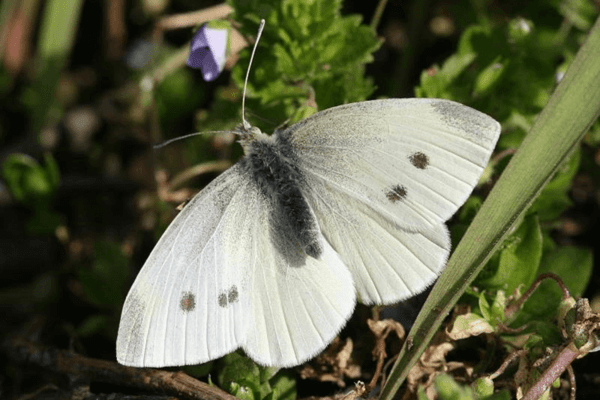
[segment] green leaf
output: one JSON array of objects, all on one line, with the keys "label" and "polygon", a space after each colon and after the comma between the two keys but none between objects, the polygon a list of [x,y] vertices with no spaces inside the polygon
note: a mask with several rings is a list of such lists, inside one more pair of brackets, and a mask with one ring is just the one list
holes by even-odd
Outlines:
[{"label": "green leaf", "polygon": [[461,55],[453,55],[446,60],[441,69],[435,66],[426,70],[421,73],[420,82],[420,86],[415,89],[415,97],[454,99],[451,88],[456,78],[472,64],[476,57],[476,53],[468,53]]},{"label": "green leaf", "polygon": [[269,382],[272,388],[273,400],[292,400],[296,399],[297,395],[296,386],[296,382],[293,376],[290,372],[286,371],[281,371],[271,378]]},{"label": "green leaf", "polygon": [[34,207],[40,207],[47,208],[55,193],[58,187],[60,178],[58,168],[56,162],[50,154],[44,154],[45,166],[41,165],[33,158],[25,154],[14,153],[8,156],[2,165],[2,176],[6,183],[8,190],[16,201]]},{"label": "green leaf", "polygon": [[[483,333],[491,333],[494,331],[494,327],[488,322],[490,318],[486,317],[482,317],[473,313],[469,313],[457,316],[448,335],[454,340],[458,340],[479,335]],[[487,312],[483,314],[492,315]],[[485,309],[481,306],[481,310]],[[480,299],[484,297],[485,296],[481,296]]]},{"label": "green leaf", "polygon": [[36,75],[33,89],[32,120],[33,133],[37,134],[43,126],[52,109],[56,104],[55,90],[59,82],[60,75],[73,46],[83,3],[83,0],[73,0],[66,8],[63,0],[49,0],[45,6],[38,39],[38,59],[36,65]]},{"label": "green leaf", "polygon": [[490,396],[482,397],[479,399],[484,400],[511,400],[511,393],[509,390],[505,389],[500,391],[499,391],[490,395]]},{"label": "green leaf", "polygon": [[508,293],[512,293],[521,283],[528,287],[535,279],[542,256],[542,234],[538,219],[534,214],[525,218],[517,230],[505,239],[501,250],[494,254],[476,281],[477,286],[487,289],[501,289]]},{"label": "green leaf", "polygon": [[499,57],[486,67],[483,71],[479,73],[475,80],[475,85],[473,95],[477,97],[482,96],[491,92],[495,85],[496,85],[500,82],[502,75],[506,68],[506,65],[500,62],[500,57]]},{"label": "green leaf", "polygon": [[488,377],[483,377],[475,380],[472,386],[474,392],[475,398],[479,399],[486,398],[494,393],[494,384],[492,379]]},{"label": "green leaf", "polygon": [[99,241],[95,243],[94,254],[94,258],[90,268],[82,267],[78,272],[78,276],[87,299],[93,304],[102,309],[115,310],[120,309],[124,300],[125,287],[127,283],[128,273],[128,258],[122,253],[121,249],[117,244],[107,241]]},{"label": "green leaf", "polygon": [[560,216],[572,203],[569,197],[569,191],[571,187],[571,183],[579,168],[581,156],[581,152],[578,147],[567,159],[558,170],[550,182],[545,186],[540,195],[536,199],[527,213],[537,213],[541,221],[547,221],[554,220]]},{"label": "green leaf", "polygon": [[[593,258],[591,250],[570,246],[559,248],[555,251],[545,254],[541,263],[538,273],[541,274],[550,272],[556,274],[561,278],[573,297],[581,297],[589,281],[593,267]],[[550,321],[555,317],[562,299],[562,293],[556,282],[551,279],[545,279],[527,301],[514,324],[524,323],[533,319]]]},{"label": "green leaf", "polygon": [[463,387],[459,384],[450,376],[446,374],[440,374],[435,380],[434,385],[438,394],[440,400],[473,400],[475,399],[471,390],[469,387]]},{"label": "green leaf", "polygon": [[289,373],[272,367],[262,367],[257,365],[250,359],[241,355],[237,351],[224,357],[220,361],[220,366],[218,376],[218,380],[222,388],[233,395],[243,399],[262,400],[268,399],[275,400],[293,400],[296,396],[295,381]]},{"label": "green leaf", "polygon": [[220,362],[220,366],[217,377],[220,387],[232,394],[243,399],[260,400],[261,396],[259,394],[261,384],[260,375],[260,367],[248,358],[241,355],[237,352],[226,355]]}]

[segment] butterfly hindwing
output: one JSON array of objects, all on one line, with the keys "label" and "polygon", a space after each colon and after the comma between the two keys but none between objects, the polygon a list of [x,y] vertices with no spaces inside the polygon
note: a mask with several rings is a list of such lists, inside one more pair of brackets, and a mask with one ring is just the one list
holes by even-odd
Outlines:
[{"label": "butterfly hindwing", "polygon": [[338,333],[350,317],[355,305],[356,296],[350,272],[328,243],[324,242],[322,255],[318,260],[306,255],[292,243],[288,244],[289,248],[296,249],[298,257],[291,257],[278,252],[271,242],[271,238],[261,232],[269,229],[269,221],[268,210],[256,210],[254,216],[257,220],[256,245],[257,255],[253,273],[252,300],[253,314],[251,326],[244,349],[251,358],[263,365],[273,365],[283,367],[297,365],[313,357],[323,350]]},{"label": "butterfly hindwing", "polygon": [[400,301],[419,293],[427,287],[439,274],[446,262],[450,249],[450,240],[445,224],[425,228],[418,232],[411,232],[400,229],[364,205],[349,199],[330,189],[325,183],[316,181],[312,181],[310,201],[318,218],[320,226],[327,240],[340,255],[351,272],[359,298],[365,304],[388,304]]}]

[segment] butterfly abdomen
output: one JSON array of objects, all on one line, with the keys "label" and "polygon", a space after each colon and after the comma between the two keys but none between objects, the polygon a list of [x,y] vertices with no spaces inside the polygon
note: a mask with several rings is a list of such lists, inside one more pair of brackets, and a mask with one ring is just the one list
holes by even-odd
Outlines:
[{"label": "butterfly abdomen", "polygon": [[292,242],[306,254],[314,258],[319,258],[323,251],[318,234],[319,230],[314,214],[303,196],[301,188],[304,184],[302,173],[290,161],[288,157],[292,156],[291,149],[283,148],[288,143],[278,143],[271,137],[265,136],[251,143],[248,148],[248,153],[244,159],[243,164],[261,193],[271,205],[272,211],[270,215],[271,223],[271,234],[274,241],[286,240]]}]

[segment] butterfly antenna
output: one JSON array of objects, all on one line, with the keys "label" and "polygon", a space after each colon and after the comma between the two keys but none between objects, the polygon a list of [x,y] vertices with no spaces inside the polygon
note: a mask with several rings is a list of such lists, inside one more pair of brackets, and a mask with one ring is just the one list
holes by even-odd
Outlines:
[{"label": "butterfly antenna", "polygon": [[155,149],[159,149],[168,145],[176,141],[182,140],[191,137],[206,134],[224,134],[231,133],[231,131],[204,131],[202,132],[198,132],[187,134],[182,136],[167,140],[159,144],[153,145],[154,150]]},{"label": "butterfly antenna", "polygon": [[261,18],[260,24],[258,30],[257,37],[252,51],[250,60],[245,79],[243,91],[242,108],[242,114],[243,126],[245,130],[249,131],[251,128],[251,126],[245,118],[245,103],[247,84],[249,76],[250,69],[253,61],[254,55],[260,39],[265,24],[265,20]]}]

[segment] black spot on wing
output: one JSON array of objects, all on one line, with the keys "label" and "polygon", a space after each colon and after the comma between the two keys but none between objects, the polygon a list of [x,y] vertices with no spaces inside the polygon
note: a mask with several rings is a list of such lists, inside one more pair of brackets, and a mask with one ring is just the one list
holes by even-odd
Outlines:
[{"label": "black spot on wing", "polygon": [[190,292],[184,292],[182,295],[180,302],[180,309],[185,312],[189,312],[194,311],[195,307],[196,307],[196,303],[194,294]]},{"label": "black spot on wing", "polygon": [[429,159],[427,155],[421,152],[417,152],[409,156],[410,161],[413,166],[419,169],[426,169],[429,164]]},{"label": "black spot on wing", "polygon": [[227,299],[227,294],[223,292],[224,293],[219,294],[218,298],[218,302],[219,306],[223,307],[223,308],[227,307],[228,302]]},{"label": "black spot on wing", "polygon": [[229,290],[221,292],[218,297],[218,302],[219,306],[225,308],[239,300],[239,293],[236,285],[233,285]]},{"label": "black spot on wing", "polygon": [[228,301],[230,304],[235,302],[238,301],[239,295],[237,287],[234,285],[229,289],[228,296]]},{"label": "black spot on wing", "polygon": [[386,198],[393,203],[406,199],[407,191],[405,187],[400,185],[396,185],[389,189],[386,193]]}]

